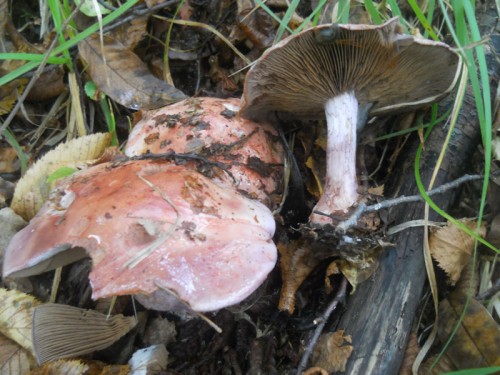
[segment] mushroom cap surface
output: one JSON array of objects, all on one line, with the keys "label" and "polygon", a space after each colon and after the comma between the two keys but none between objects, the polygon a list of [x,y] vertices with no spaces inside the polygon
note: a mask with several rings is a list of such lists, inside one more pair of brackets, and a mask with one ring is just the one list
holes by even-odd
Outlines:
[{"label": "mushroom cap surface", "polygon": [[[275,228],[274,218],[267,207],[238,193],[235,189],[223,188],[198,172],[170,163],[144,160],[118,164],[108,163],[100,164],[76,174],[61,183],[28,226],[16,234],[6,251],[3,269],[3,276],[27,276],[41,273],[72,262],[89,255],[93,262],[90,278],[94,299],[127,294],[150,295],[158,291],[171,290],[196,311],[212,311],[240,302],[254,291],[264,280],[275,265],[277,254],[272,238]],[[168,308],[160,304],[148,307],[160,310]],[[139,255],[149,248],[145,257]]]},{"label": "mushroom cap surface", "polygon": [[343,92],[353,92],[361,105],[373,103],[370,114],[377,115],[406,110],[437,101],[453,88],[459,76],[460,58],[448,45],[402,34],[396,17],[381,25],[349,25],[337,24],[321,25],[290,36],[266,51],[246,75],[241,113],[245,117],[257,120],[267,118],[270,111],[275,111],[286,117],[315,119],[324,117],[324,106],[327,100]]},{"label": "mushroom cap surface", "polygon": [[[149,153],[158,154],[170,152],[195,154],[208,160],[225,163],[234,180],[213,176],[216,183],[236,185],[237,189],[244,192],[252,198],[257,199],[269,206],[274,202],[273,195],[279,198],[282,192],[283,149],[277,133],[270,123],[256,123],[238,116],[240,99],[207,98],[192,98],[155,110],[142,112],[142,117],[135,125],[128,139],[125,152],[129,157]],[[224,174],[219,168],[217,172]]]}]

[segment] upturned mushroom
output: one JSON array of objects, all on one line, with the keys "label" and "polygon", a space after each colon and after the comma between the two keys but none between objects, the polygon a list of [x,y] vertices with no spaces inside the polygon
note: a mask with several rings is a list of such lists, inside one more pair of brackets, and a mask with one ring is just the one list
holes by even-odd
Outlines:
[{"label": "upturned mushroom", "polygon": [[334,24],[318,26],[289,37],[267,50],[249,71],[246,77],[241,115],[255,120],[268,119],[273,112],[283,119],[291,118],[318,119],[326,117],[327,125],[327,144],[326,173],[324,191],[310,217],[310,222],[320,224],[333,223],[330,217],[314,213],[319,212],[329,215],[344,215],[359,202],[359,197],[355,162],[357,129],[362,128],[368,115],[375,116],[414,109],[437,101],[452,90],[459,76],[460,56],[445,44],[402,34],[397,17],[381,25],[350,25]]},{"label": "upturned mushroom", "polygon": [[265,279],[274,266],[277,258],[277,251],[272,239],[275,228],[274,218],[269,209],[259,202],[243,196],[234,189],[219,186],[198,172],[169,162],[145,160],[120,163],[103,163],[75,174],[60,184],[28,226],[16,234],[6,250],[3,268],[3,276],[19,277],[39,274],[88,256],[92,258],[93,266],[89,277],[92,286],[94,299],[127,294],[135,295],[146,307],[159,310],[171,310],[174,293],[196,311],[212,311],[240,302],[254,291]]}]

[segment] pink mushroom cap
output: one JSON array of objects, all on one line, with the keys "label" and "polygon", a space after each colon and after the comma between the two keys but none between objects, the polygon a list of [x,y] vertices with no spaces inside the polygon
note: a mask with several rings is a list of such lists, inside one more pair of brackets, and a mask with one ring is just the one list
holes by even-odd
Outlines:
[{"label": "pink mushroom cap", "polygon": [[[6,251],[3,269],[3,276],[27,276],[41,273],[75,261],[89,255],[94,263],[89,277],[93,290],[93,299],[129,294],[146,296],[173,292],[195,311],[213,311],[242,301],[262,283],[275,265],[277,253],[272,237],[276,226],[270,210],[259,202],[246,198],[235,190],[220,186],[198,172],[166,162],[135,161],[118,164],[104,163],[80,172],[60,184],[29,225],[15,235]],[[169,309],[157,299],[147,307],[159,310]]]},{"label": "pink mushroom cap", "polygon": [[281,194],[282,189],[283,149],[275,129],[271,124],[264,122],[258,123],[238,116],[240,99],[191,98],[156,110],[142,112],[142,118],[134,127],[129,137],[125,150],[126,155],[133,156],[148,153],[160,154],[172,151],[176,153],[190,153],[204,156],[209,160],[225,163],[230,166],[229,170],[235,179],[235,183],[227,179],[213,179],[219,184],[235,184],[238,189],[246,193],[251,197],[271,206],[273,193]]}]

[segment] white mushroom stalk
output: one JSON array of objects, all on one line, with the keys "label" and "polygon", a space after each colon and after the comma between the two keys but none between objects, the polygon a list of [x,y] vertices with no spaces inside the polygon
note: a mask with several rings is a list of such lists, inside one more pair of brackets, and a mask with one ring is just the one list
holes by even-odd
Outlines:
[{"label": "white mushroom stalk", "polygon": [[[347,92],[330,99],[326,102],[325,109],[327,124],[327,156],[326,164],[327,168],[325,180],[324,192],[313,210],[310,221],[316,223],[330,223],[331,219],[327,215],[332,212],[339,212],[344,213],[358,201],[358,187],[356,175],[356,158],[358,102],[353,92]],[[319,212],[326,215],[318,214]]]}]

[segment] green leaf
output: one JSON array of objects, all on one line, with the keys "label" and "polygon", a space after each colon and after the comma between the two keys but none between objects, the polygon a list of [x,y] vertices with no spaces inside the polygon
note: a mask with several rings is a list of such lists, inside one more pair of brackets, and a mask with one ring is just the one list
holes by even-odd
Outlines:
[{"label": "green leaf", "polygon": [[77,171],[78,171],[78,169],[70,167],[64,166],[59,168],[47,177],[47,183],[51,183],[57,180],[71,175]]}]

